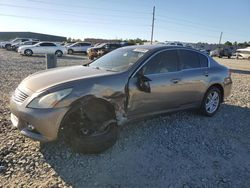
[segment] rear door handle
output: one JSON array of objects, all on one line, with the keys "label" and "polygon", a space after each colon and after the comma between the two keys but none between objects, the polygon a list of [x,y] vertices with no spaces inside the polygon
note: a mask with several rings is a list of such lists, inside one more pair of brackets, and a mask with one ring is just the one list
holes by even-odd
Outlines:
[{"label": "rear door handle", "polygon": [[209,76],[209,73],[207,71],[202,74],[207,77]]},{"label": "rear door handle", "polygon": [[175,84],[176,84],[181,80],[179,79],[172,79],[171,82]]}]

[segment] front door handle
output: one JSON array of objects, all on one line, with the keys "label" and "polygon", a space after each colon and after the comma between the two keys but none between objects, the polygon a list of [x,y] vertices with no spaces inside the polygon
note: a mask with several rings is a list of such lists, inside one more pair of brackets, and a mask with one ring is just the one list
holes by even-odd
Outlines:
[{"label": "front door handle", "polygon": [[181,80],[177,79],[172,79],[171,82],[175,84],[176,84]]}]

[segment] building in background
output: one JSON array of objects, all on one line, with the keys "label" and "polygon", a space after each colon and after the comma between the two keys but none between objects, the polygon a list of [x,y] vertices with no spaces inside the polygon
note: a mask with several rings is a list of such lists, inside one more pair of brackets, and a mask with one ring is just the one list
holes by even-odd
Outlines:
[{"label": "building in background", "polygon": [[39,33],[29,32],[0,32],[0,41],[10,40],[16,38],[32,38],[39,39],[41,41],[49,41],[58,42],[62,42],[67,40],[67,38],[62,36],[51,35]]}]

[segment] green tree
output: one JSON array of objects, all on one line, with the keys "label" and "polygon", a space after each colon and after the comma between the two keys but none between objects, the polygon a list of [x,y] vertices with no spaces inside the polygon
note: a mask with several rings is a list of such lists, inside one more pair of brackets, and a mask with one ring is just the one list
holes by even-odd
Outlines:
[{"label": "green tree", "polygon": [[71,42],[72,40],[70,36],[68,39],[67,37],[67,42]]},{"label": "green tree", "polygon": [[225,44],[227,46],[232,46],[232,43],[230,41],[226,41]]}]

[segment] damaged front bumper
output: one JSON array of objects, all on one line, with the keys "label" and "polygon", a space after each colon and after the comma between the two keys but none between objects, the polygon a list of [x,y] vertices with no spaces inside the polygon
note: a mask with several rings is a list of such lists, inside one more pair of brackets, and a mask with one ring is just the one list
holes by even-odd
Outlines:
[{"label": "damaged front bumper", "polygon": [[11,117],[11,121],[14,127],[15,127],[20,130],[21,134],[34,140],[40,141],[42,142],[46,142],[55,140],[57,137],[59,128],[62,120],[64,116],[68,110],[68,108],[64,108],[42,109],[35,109],[27,108],[22,105],[20,105],[14,101],[12,99],[10,103]]}]

